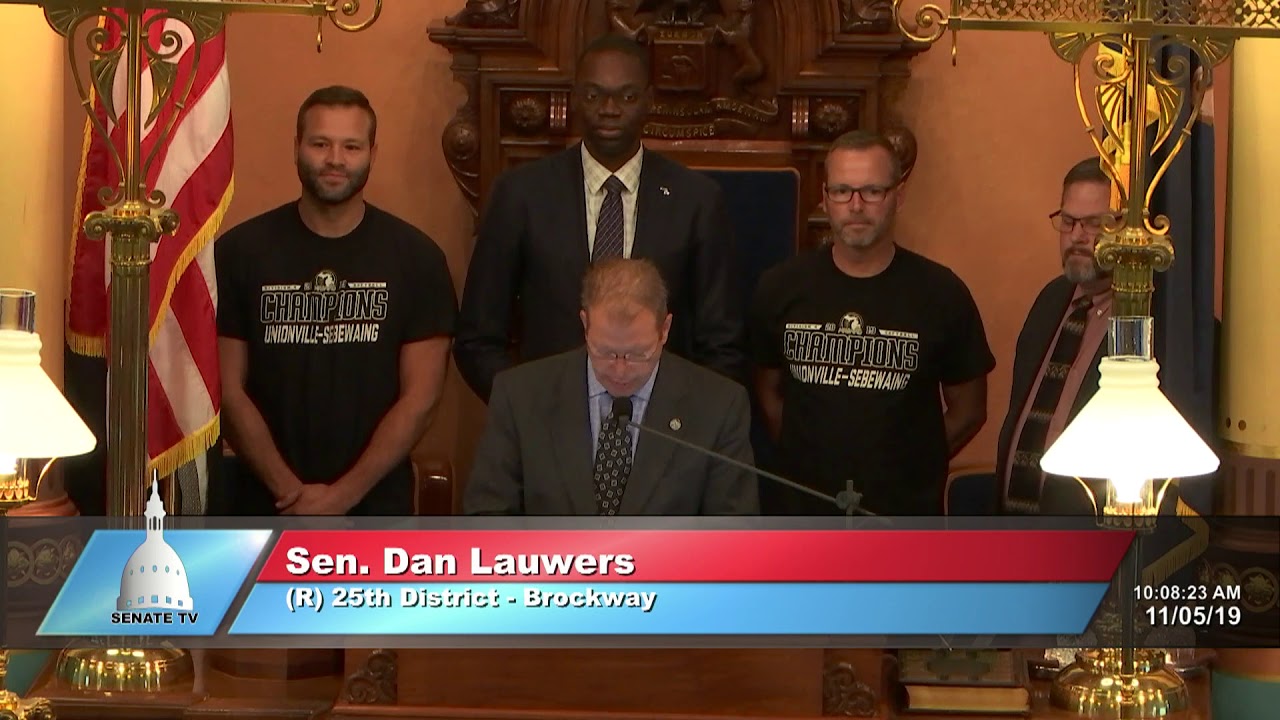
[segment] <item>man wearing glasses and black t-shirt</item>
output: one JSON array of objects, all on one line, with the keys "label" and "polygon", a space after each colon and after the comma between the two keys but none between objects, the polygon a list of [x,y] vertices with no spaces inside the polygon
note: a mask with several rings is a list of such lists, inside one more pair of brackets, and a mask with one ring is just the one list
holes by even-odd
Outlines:
[{"label": "man wearing glasses and black t-shirt", "polygon": [[[837,138],[827,156],[823,204],[832,228],[833,243],[786,261],[766,272],[757,286],[750,317],[751,344],[757,371],[755,389],[770,432],[776,441],[780,474],[834,497],[849,481],[862,496],[862,508],[883,515],[940,515],[949,459],[970,441],[986,421],[986,377],[995,366],[978,309],[965,283],[946,267],[894,244],[894,219],[903,199],[903,167],[893,145],[881,136],[858,131]],[[840,513],[836,506],[778,486],[762,486],[762,513],[804,515]]]}]

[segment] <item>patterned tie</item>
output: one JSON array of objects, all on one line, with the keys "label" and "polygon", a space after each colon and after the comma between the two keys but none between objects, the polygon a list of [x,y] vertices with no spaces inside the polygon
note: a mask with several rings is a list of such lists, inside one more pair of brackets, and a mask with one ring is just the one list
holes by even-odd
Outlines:
[{"label": "patterned tie", "polygon": [[618,511],[632,465],[632,443],[631,436],[625,424],[619,422],[611,409],[607,416],[602,420],[593,470],[597,506],[601,515],[616,515]]},{"label": "patterned tie", "polygon": [[1092,305],[1092,297],[1085,296],[1072,303],[1070,313],[1061,328],[1031,407],[1019,436],[1010,473],[1007,505],[1011,510],[1025,512],[1038,512],[1043,478],[1040,461],[1045,450],[1049,427],[1061,398],[1067,376],[1079,353],[1088,315]]},{"label": "patterned tie", "polygon": [[625,190],[625,184],[612,174],[604,183],[607,194],[598,214],[592,259],[593,263],[601,259],[611,257],[622,257],[624,248],[624,234],[623,209],[621,193]]}]

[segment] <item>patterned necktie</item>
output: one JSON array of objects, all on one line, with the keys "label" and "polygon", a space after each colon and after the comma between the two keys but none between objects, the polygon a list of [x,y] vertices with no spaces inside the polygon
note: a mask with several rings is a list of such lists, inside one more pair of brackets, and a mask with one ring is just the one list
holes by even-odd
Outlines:
[{"label": "patterned necktie", "polygon": [[624,248],[624,236],[623,207],[621,194],[625,189],[625,184],[612,174],[604,183],[607,194],[598,214],[592,259],[593,263],[601,259],[611,257],[622,257]]},{"label": "patterned necktie", "polygon": [[601,515],[616,515],[618,511],[632,465],[632,439],[627,427],[618,421],[611,410],[601,423],[593,470],[597,507]]},{"label": "patterned necktie", "polygon": [[1045,450],[1049,427],[1061,398],[1067,376],[1080,351],[1088,314],[1092,306],[1092,297],[1085,296],[1073,302],[1070,313],[1061,328],[1048,363],[1018,439],[1010,475],[1007,503],[1009,509],[1022,512],[1038,512],[1043,479],[1040,461]]}]

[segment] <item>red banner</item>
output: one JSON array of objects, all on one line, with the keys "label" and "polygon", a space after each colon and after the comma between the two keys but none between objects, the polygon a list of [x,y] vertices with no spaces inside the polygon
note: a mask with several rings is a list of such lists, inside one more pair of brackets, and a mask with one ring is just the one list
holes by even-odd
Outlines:
[{"label": "red banner", "polygon": [[259,574],[259,581],[345,581],[436,582],[542,580],[616,582],[1109,582],[1133,539],[1132,533],[1104,531],[674,531],[643,530],[591,531],[284,531]]}]

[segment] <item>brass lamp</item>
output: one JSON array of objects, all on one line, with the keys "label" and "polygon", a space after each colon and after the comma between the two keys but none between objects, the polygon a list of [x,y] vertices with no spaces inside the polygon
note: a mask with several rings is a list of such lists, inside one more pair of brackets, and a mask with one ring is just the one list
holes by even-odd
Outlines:
[{"label": "brass lamp", "polygon": [[41,341],[35,330],[35,294],[27,290],[0,288],[0,513],[35,500],[39,480],[50,466],[46,462],[37,473],[35,460],[84,454],[95,448],[96,438],[40,366]]},{"label": "brass lamp", "polygon": [[[1134,719],[1161,718],[1190,706],[1186,683],[1166,665],[1166,652],[1159,649],[1137,649],[1135,640],[1136,606],[1133,590],[1142,574],[1141,539],[1154,528],[1160,505],[1171,478],[1204,475],[1217,470],[1219,459],[1159,390],[1158,365],[1152,355],[1152,318],[1148,316],[1121,316],[1110,319],[1109,355],[1101,360],[1099,389],[1042,457],[1041,466],[1046,472],[1067,477],[1106,479],[1108,488],[1101,509],[1091,490],[1085,485],[1103,527],[1137,531],[1135,542],[1120,570],[1118,591],[1121,619],[1120,647],[1081,651],[1055,678],[1050,695],[1052,703],[1086,717]],[[1166,479],[1158,488],[1156,479]]]},{"label": "brass lamp", "polygon": [[[0,515],[36,499],[39,483],[55,458],[83,454],[95,449],[96,438],[40,366],[41,341],[35,330],[35,293],[25,290],[0,288]],[[0,648],[0,717],[21,720],[52,720],[54,715],[49,701],[38,698],[24,700],[4,687],[9,657],[8,648]],[[36,477],[28,470],[36,466],[35,459],[48,459]]]}]

